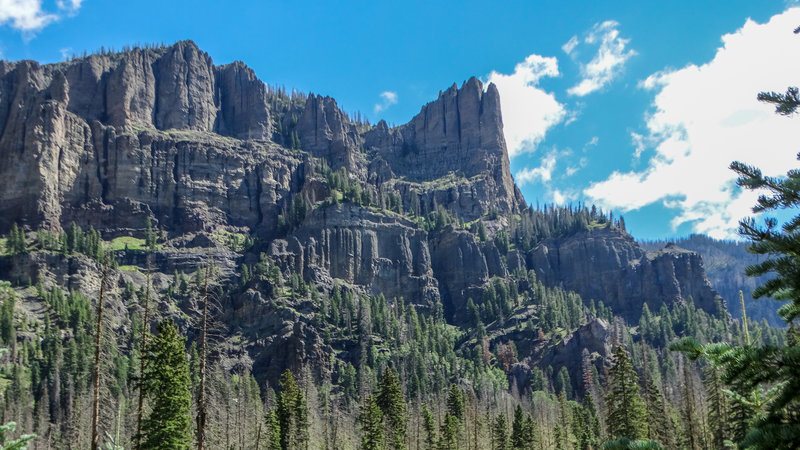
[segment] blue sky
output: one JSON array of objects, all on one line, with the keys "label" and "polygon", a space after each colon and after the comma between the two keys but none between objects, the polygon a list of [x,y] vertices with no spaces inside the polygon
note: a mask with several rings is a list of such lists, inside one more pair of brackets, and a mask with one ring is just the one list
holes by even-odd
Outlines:
[{"label": "blue sky", "polygon": [[800,23],[800,11],[787,1],[626,1],[394,2],[184,1],[0,0],[0,58],[56,62],[73,53],[134,44],[192,39],[219,64],[242,59],[267,83],[333,96],[347,112],[362,111],[373,123],[382,118],[393,124],[404,124],[441,90],[474,76],[499,84],[514,175],[528,202],[593,202],[624,216],[629,230],[637,238],[657,238],[703,232],[718,237],[733,237],[737,219],[748,213],[754,197],[735,188],[727,164],[739,158],[763,167],[767,173],[780,174],[795,166],[800,127],[790,118],[775,117],[769,106],[754,101],[758,90],[781,90],[800,81],[800,37],[791,33]]}]

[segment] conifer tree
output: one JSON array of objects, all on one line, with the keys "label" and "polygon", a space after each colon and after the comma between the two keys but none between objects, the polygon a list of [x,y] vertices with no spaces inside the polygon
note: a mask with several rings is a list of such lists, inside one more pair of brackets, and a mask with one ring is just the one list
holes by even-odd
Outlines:
[{"label": "conifer tree", "polygon": [[422,410],[421,414],[423,423],[423,427],[425,431],[425,444],[427,449],[431,450],[435,449],[437,442],[435,425],[435,421],[433,415],[427,405],[428,404],[423,403]]},{"label": "conifer tree", "polygon": [[387,429],[387,443],[389,448],[400,449],[404,449],[407,430],[407,422],[408,420],[405,399],[398,378],[392,369],[386,367],[379,383],[376,402],[382,411]]},{"label": "conifer tree", "polygon": [[268,440],[267,445],[267,450],[281,450],[281,435],[280,422],[277,414],[274,409],[268,413],[267,419],[269,428]]},{"label": "conifer tree", "polygon": [[[785,346],[766,345],[759,347],[748,341],[742,347],[715,343],[702,346],[694,338],[686,338],[669,348],[684,352],[690,359],[707,358],[711,364],[721,369],[720,380],[731,388],[735,404],[734,411],[736,422],[741,425],[745,404],[757,410],[761,402],[761,389],[772,388],[774,395],[766,404],[766,410],[751,422],[747,434],[739,444],[743,447],[757,449],[800,448],[800,345],[790,338]],[[756,224],[755,219],[750,218],[739,221],[739,234],[751,241],[749,252],[766,256],[763,260],[745,270],[746,276],[774,275],[771,279],[755,289],[752,295],[754,299],[768,297],[778,300],[789,300],[777,312],[790,327],[800,318],[800,228],[800,213],[779,227],[776,218],[767,218],[763,227]],[[800,170],[794,169],[788,171],[785,177],[765,176],[760,169],[741,162],[732,162],[729,168],[738,174],[737,184],[743,188],[762,192],[752,210],[757,213],[785,210],[795,212],[800,204]],[[799,88],[789,87],[785,93],[763,92],[758,94],[758,100],[774,104],[779,115],[792,116],[800,106]],[[734,425],[735,435],[740,435],[740,426]]]},{"label": "conifer tree", "polygon": [[304,449],[308,441],[308,410],[305,398],[298,385],[292,372],[288,369],[282,374],[279,384],[281,391],[278,397],[277,408],[276,412],[278,417],[281,439],[280,439],[282,450],[297,450]]},{"label": "conifer tree", "polygon": [[595,448],[600,439],[601,429],[596,406],[592,395],[589,391],[584,398],[582,405],[585,429],[582,435],[581,449]]},{"label": "conifer tree", "polygon": [[152,344],[148,346],[146,371],[143,382],[147,393],[151,400],[152,410],[143,423],[142,428],[143,439],[141,448],[158,450],[179,449],[188,449],[191,444],[191,420],[190,416],[191,406],[190,378],[185,346],[185,338],[179,334],[178,329],[172,321],[164,320],[159,325],[157,334],[153,337]]},{"label": "conifer tree", "polygon": [[457,450],[458,446],[457,435],[460,423],[458,419],[447,411],[443,420],[440,430],[439,439],[437,447],[438,450]]},{"label": "conifer tree", "polygon": [[608,435],[612,438],[625,437],[632,440],[638,440],[646,435],[646,411],[644,403],[639,393],[639,380],[629,358],[627,351],[620,344],[614,349],[612,366],[609,370],[609,375],[606,399],[606,406],[608,411],[607,422]]},{"label": "conifer tree", "polygon": [[381,450],[386,448],[385,445],[383,419],[383,413],[378,405],[374,396],[371,395],[366,398],[361,410],[359,417],[359,422],[362,429],[361,450]]},{"label": "conifer tree", "polygon": [[532,441],[533,437],[529,428],[529,422],[526,418],[521,405],[518,404],[515,409],[514,414],[514,419],[512,423],[511,442],[512,448],[522,450],[527,449],[532,447]]},{"label": "conifer tree", "polygon": [[492,424],[491,435],[492,433],[493,450],[509,450],[508,427],[507,420],[504,414],[501,413],[497,416]]},{"label": "conifer tree", "polygon": [[451,384],[449,389],[448,394],[447,402],[448,412],[459,421],[463,421],[464,417],[464,403],[463,394],[460,388],[456,384]]}]

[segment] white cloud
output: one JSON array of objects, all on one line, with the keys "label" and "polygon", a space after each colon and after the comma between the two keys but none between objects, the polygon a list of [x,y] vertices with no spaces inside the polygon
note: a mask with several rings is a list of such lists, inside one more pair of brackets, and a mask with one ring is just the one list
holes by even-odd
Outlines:
[{"label": "white cloud", "polygon": [[635,148],[634,153],[634,160],[637,161],[640,159],[644,151],[649,147],[653,147],[658,144],[658,140],[650,136],[646,136],[642,134],[635,132],[630,132],[631,140]]},{"label": "white cloud", "polygon": [[524,168],[516,173],[514,177],[518,186],[522,186],[529,183],[539,180],[544,184],[552,179],[552,174],[555,168],[558,155],[557,151],[554,150],[550,152],[540,160],[540,166],[535,168]]},{"label": "white cloud", "polygon": [[566,170],[565,172],[567,177],[571,176],[586,166],[588,161],[586,157],[582,157],[579,161],[577,166],[569,166]]},{"label": "white cloud", "polygon": [[82,4],[82,0],[56,0],[57,11],[47,11],[43,9],[41,0],[0,0],[0,26],[5,25],[9,25],[10,27],[27,35],[31,35],[40,30],[51,23],[59,20],[66,15],[70,16],[76,14]]},{"label": "white cloud", "polygon": [[554,204],[565,205],[577,199],[579,195],[575,192],[571,191],[563,191],[559,189],[552,189],[549,193]]},{"label": "white cloud", "polygon": [[512,74],[503,74],[493,71],[487,76],[487,81],[495,84],[500,94],[505,136],[508,146],[509,156],[513,157],[522,153],[535,151],[537,144],[542,140],[549,129],[563,120],[566,114],[564,106],[556,100],[554,95],[537,86],[542,77],[559,77],[557,58],[531,54],[524,61],[517,64]]},{"label": "white cloud", "polygon": [[60,54],[63,62],[64,61],[68,61],[70,57],[73,53],[73,51],[72,47],[68,47],[60,49]]},{"label": "white cloud", "polygon": [[398,93],[391,91],[385,91],[380,94],[381,102],[374,104],[374,113],[377,114],[385,110],[392,105],[397,104],[398,100]]},{"label": "white cloud", "polygon": [[646,116],[648,135],[631,134],[636,149],[633,157],[641,156],[646,147],[652,147],[655,153],[642,171],[614,172],[606,180],[592,184],[583,193],[604,207],[627,211],[658,203],[677,210],[678,214],[671,222],[673,229],[690,222],[694,231],[717,237],[734,237],[738,219],[749,214],[757,194],[740,190],[735,184],[735,174],[727,168],[732,160],[743,161],[759,167],[768,175],[781,175],[798,164],[795,158],[800,134],[797,118],[777,117],[772,106],[757,102],[755,93],[766,90],[783,91],[789,86],[797,84],[800,71],[800,59],[788,57],[800,53],[800,38],[791,33],[800,21],[800,8],[793,8],[773,17],[765,25],[748,20],[740,30],[722,37],[722,44],[711,61],[700,66],[689,65],[681,69],[652,74],[641,85],[655,92],[653,111]]},{"label": "white cloud", "polygon": [[[584,44],[599,45],[597,52],[591,61],[585,64],[581,64],[581,70],[582,80],[576,85],[567,90],[570,95],[585,96],[602,88],[608,84],[620,73],[628,59],[637,53],[633,50],[625,49],[630,40],[619,37],[618,25],[617,21],[606,21],[594,25],[584,40]],[[578,44],[568,47],[572,40],[565,45],[564,51],[570,54]]]},{"label": "white cloud", "polygon": [[579,42],[577,36],[572,36],[568,42],[567,42],[561,47],[564,52],[568,55],[570,55],[574,49],[578,46]]},{"label": "white cloud", "polygon": [[66,0],[68,1],[61,0],[57,0],[56,4],[57,4],[58,8],[65,11],[77,11],[81,6],[83,0]]}]

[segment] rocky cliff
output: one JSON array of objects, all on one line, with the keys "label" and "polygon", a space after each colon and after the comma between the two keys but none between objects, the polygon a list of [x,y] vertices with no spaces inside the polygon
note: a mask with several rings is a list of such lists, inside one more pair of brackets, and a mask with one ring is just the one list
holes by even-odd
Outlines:
[{"label": "rocky cliff", "polygon": [[675,247],[669,247],[657,252],[646,252],[629,235],[611,227],[599,227],[564,238],[546,240],[529,253],[527,263],[546,284],[559,286],[577,292],[584,298],[599,300],[612,307],[615,313],[634,323],[638,322],[643,303],[647,303],[650,308],[658,308],[663,303],[670,304],[684,302],[691,298],[697,306],[710,313],[722,313],[723,301],[712,287],[705,274],[699,254]]},{"label": "rocky cliff", "polygon": [[[630,321],[636,321],[645,301],[653,308],[693,298],[696,306],[717,313],[719,303],[696,254],[675,249],[646,253],[623,231],[593,224],[581,232],[561,232],[536,244],[531,250],[500,248],[493,240],[501,230],[510,231],[515,217],[529,210],[511,175],[497,88],[472,78],[441,93],[407,124],[392,129],[383,121],[374,126],[353,122],[331,97],[315,95],[293,98],[268,90],[251,69],[239,62],[218,66],[190,40],[165,47],[96,55],[56,64],[0,61],[0,209],[0,234],[6,234],[14,222],[26,230],[64,230],[72,223],[99,230],[105,240],[126,236],[143,237],[148,220],[161,234],[160,247],[152,259],[164,278],[178,270],[189,273],[213,259],[227,283],[237,284],[242,268],[265,263],[285,277],[296,275],[327,293],[338,284],[354,292],[403,299],[423,310],[441,310],[453,324],[466,324],[468,299],[480,300],[484,287],[492,278],[509,279],[511,273],[533,271],[541,281],[607,304]],[[322,361],[332,350],[322,344],[311,320],[314,305],[303,304],[277,311],[275,302],[282,292],[276,284],[253,286],[244,284],[227,305],[231,329],[243,327],[261,338],[248,341],[247,365],[269,369],[269,378],[277,378],[277,367],[291,366],[309,357]],[[39,256],[26,263],[3,261],[9,275],[34,279],[53,262]],[[235,234],[255,238],[253,247],[227,249],[218,236]],[[117,256],[126,265],[144,267],[143,254],[120,249]],[[478,228],[486,226],[490,233],[481,237]],[[331,371],[326,361],[319,373]],[[54,284],[67,278],[48,277]]]}]

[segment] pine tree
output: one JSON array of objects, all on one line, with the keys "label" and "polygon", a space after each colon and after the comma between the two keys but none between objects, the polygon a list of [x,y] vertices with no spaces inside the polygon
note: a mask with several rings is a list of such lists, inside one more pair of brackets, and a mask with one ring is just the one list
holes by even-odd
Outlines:
[{"label": "pine tree", "polygon": [[27,442],[36,438],[36,434],[26,434],[17,439],[7,440],[6,433],[13,433],[16,428],[16,422],[11,422],[0,426],[0,450],[26,450],[27,446]]},{"label": "pine tree", "polygon": [[371,395],[366,398],[359,417],[359,422],[362,429],[361,450],[381,450],[386,448],[383,430],[383,413],[378,405],[374,396]]},{"label": "pine tree", "polygon": [[[739,446],[757,449],[800,448],[800,344],[791,340],[784,346],[766,345],[758,347],[749,342],[742,346],[732,346],[724,344],[708,344],[702,347],[696,339],[686,338],[669,348],[684,352],[690,359],[705,358],[720,370],[720,380],[732,388],[735,418],[734,431],[738,436],[745,405],[758,410],[762,389],[773,388],[774,398],[766,404],[766,411],[756,416]],[[781,317],[789,326],[800,318],[800,224],[800,214],[796,214],[779,228],[775,218],[767,218],[763,227],[757,225],[755,219],[744,219],[739,222],[739,234],[751,241],[749,252],[766,256],[762,261],[745,269],[746,276],[774,275],[771,279],[755,289],[752,295],[754,299],[766,297],[789,301],[778,310]],[[762,192],[753,208],[754,213],[787,210],[795,212],[800,204],[800,170],[794,169],[788,171],[785,177],[765,176],[758,168],[739,162],[732,162],[729,168],[738,174],[737,184],[743,188]],[[758,94],[758,100],[774,104],[778,114],[789,116],[794,114],[800,105],[799,89],[791,86],[785,93],[763,92]]]},{"label": "pine tree", "polygon": [[437,442],[435,425],[435,421],[433,415],[427,405],[428,404],[423,404],[421,414],[423,423],[423,427],[425,431],[425,444],[427,449],[431,450],[435,449]]},{"label": "pine tree", "polygon": [[606,396],[606,406],[608,411],[607,422],[608,435],[613,438],[625,437],[632,440],[638,440],[646,435],[646,411],[644,403],[639,394],[639,381],[630,360],[627,352],[621,345],[617,345],[614,350],[612,366],[609,370],[608,389]]},{"label": "pine tree", "polygon": [[147,217],[145,223],[145,246],[150,252],[154,252],[156,250],[157,242],[157,236],[153,230],[152,223],[149,217]]},{"label": "pine tree", "polygon": [[447,404],[448,412],[460,422],[464,420],[464,403],[463,394],[460,388],[456,384],[451,384],[448,393]]},{"label": "pine tree", "polygon": [[11,255],[23,254],[27,252],[27,248],[25,232],[14,223],[9,233],[6,243],[6,252]]},{"label": "pine tree", "polygon": [[389,448],[400,449],[404,449],[407,430],[407,422],[408,420],[405,399],[398,378],[392,369],[386,368],[384,371],[378,386],[377,399],[378,405],[382,411],[387,428],[387,442]]},{"label": "pine tree", "polygon": [[583,401],[582,406],[584,418],[585,429],[582,435],[581,449],[593,448],[595,449],[600,439],[601,428],[596,406],[594,402],[594,399],[591,393],[587,393]]},{"label": "pine tree", "polygon": [[267,450],[281,450],[281,435],[280,422],[277,413],[273,410],[268,413],[267,420],[269,428],[267,447]]},{"label": "pine tree", "polygon": [[305,398],[292,373],[288,369],[282,374],[279,384],[281,391],[278,396],[277,409],[281,437],[280,441],[282,450],[297,450],[304,449],[308,441],[308,410]]},{"label": "pine tree", "polygon": [[512,423],[511,442],[512,448],[517,449],[524,449],[528,447],[529,443],[529,437],[526,432],[526,420],[521,405],[518,404],[515,409],[514,414],[514,419]]},{"label": "pine tree", "polygon": [[504,414],[501,413],[497,416],[492,424],[492,428],[491,432],[492,434],[493,450],[509,450],[508,427],[507,420]]},{"label": "pine tree", "polygon": [[711,365],[704,368],[705,377],[703,381],[707,396],[708,408],[708,418],[712,433],[712,444],[714,448],[724,448],[726,440],[730,438],[730,423],[729,406],[720,377],[719,369]]},{"label": "pine tree", "polygon": [[458,445],[457,436],[460,422],[456,417],[447,412],[443,420],[440,430],[439,439],[437,447],[438,450],[458,450]]},{"label": "pine tree", "polygon": [[674,448],[674,435],[673,428],[669,421],[669,417],[666,412],[664,399],[653,378],[648,376],[645,381],[644,392],[643,392],[647,410],[647,425],[648,429],[647,434],[648,438],[662,443],[668,448]]},{"label": "pine tree", "polygon": [[190,378],[185,346],[185,338],[179,334],[178,329],[172,321],[166,320],[159,324],[158,333],[153,338],[152,344],[148,346],[146,371],[143,382],[147,393],[151,400],[152,410],[142,425],[143,440],[141,449],[188,449],[191,444],[191,405]]}]

